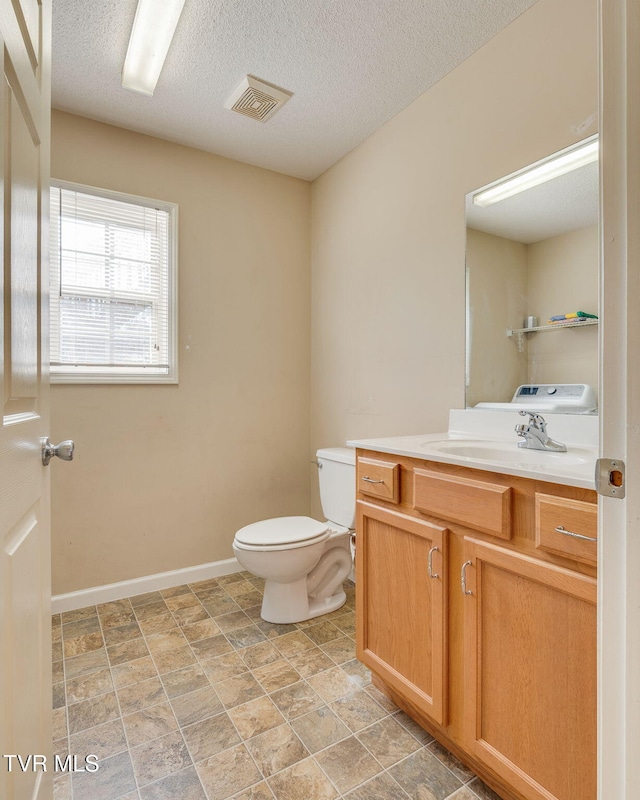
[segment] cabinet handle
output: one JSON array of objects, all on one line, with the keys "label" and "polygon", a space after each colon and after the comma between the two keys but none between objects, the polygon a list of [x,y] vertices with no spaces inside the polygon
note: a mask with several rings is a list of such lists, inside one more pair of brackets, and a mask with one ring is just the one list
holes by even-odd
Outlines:
[{"label": "cabinet handle", "polygon": [[430,578],[435,579],[440,577],[438,573],[433,573],[433,566],[432,561],[434,552],[439,552],[439,547],[435,546],[429,550],[428,557],[428,573]]},{"label": "cabinet handle", "polygon": [[582,540],[593,542],[597,542],[597,538],[587,536],[566,530],[562,525],[555,527],[555,531],[564,535]]},{"label": "cabinet handle", "polygon": [[473,561],[469,560],[462,565],[461,574],[461,583],[462,591],[464,595],[473,595],[473,591],[467,590],[466,581],[466,567],[472,565]]},{"label": "cabinet handle", "polygon": [[367,476],[363,476],[362,479],[363,481],[374,484],[384,484],[384,480],[374,480]]}]

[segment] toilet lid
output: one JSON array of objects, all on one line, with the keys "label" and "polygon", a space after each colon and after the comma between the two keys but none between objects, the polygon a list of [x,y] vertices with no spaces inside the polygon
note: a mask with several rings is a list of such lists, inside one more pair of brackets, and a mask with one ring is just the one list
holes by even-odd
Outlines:
[{"label": "toilet lid", "polygon": [[328,533],[329,528],[326,522],[321,522],[305,516],[290,516],[270,519],[257,522],[244,527],[235,534],[236,541],[242,544],[256,546],[271,546],[307,542],[316,539],[322,540],[322,534]]}]

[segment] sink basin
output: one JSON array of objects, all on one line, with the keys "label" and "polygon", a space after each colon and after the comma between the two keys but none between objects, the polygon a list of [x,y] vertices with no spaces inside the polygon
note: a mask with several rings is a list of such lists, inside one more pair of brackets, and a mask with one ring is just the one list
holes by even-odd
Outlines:
[{"label": "sink basin", "polygon": [[427,455],[429,451],[446,456],[477,461],[496,463],[530,469],[538,467],[542,469],[551,467],[558,468],[587,464],[595,460],[595,455],[588,448],[570,448],[568,452],[560,453],[545,451],[519,448],[517,442],[508,442],[484,440],[470,440],[450,440],[430,442],[423,442],[421,446]]}]

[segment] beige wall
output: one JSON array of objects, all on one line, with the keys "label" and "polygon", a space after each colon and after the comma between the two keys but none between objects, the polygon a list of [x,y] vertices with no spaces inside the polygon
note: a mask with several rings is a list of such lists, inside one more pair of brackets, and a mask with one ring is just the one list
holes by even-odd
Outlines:
[{"label": "beige wall", "polygon": [[[528,286],[529,314],[536,315],[540,324],[546,323],[550,316],[579,310],[598,314],[598,267],[599,249],[598,226],[596,225],[545,240],[528,246]],[[594,326],[583,329],[572,328],[528,335],[529,382],[544,383],[566,382],[591,384],[597,391],[598,385],[598,328]]]},{"label": "beige wall", "polygon": [[472,229],[467,229],[466,261],[469,299],[468,330],[468,384],[466,394],[466,406],[473,406],[482,401],[505,402],[511,400],[516,386],[526,382],[528,373],[527,347],[520,353],[512,338],[506,336],[506,329],[521,326],[527,311],[527,245]]},{"label": "beige wall", "polygon": [[598,390],[598,333],[596,327],[572,328],[528,334],[523,340],[524,351],[519,354],[515,339],[505,337],[505,329],[522,326],[525,316],[534,316],[542,326],[554,315],[580,310],[592,313],[598,312],[598,229],[596,225],[528,245],[474,230],[467,229],[466,265],[468,270],[470,315],[469,380],[466,395],[466,405],[472,406],[481,401],[509,401],[520,383],[588,383]]},{"label": "beige wall", "polygon": [[54,386],[52,390],[52,439],[74,438],[78,451],[73,464],[53,463],[53,592],[59,593],[231,557],[231,542],[236,528],[262,517],[309,512],[309,336],[310,190],[309,183],[191,149],[54,111],[52,141],[52,177],[179,203],[180,382],[178,386]]},{"label": "beige wall", "polygon": [[316,473],[309,471],[309,453],[318,446],[340,445],[348,438],[445,430],[449,407],[464,407],[464,332],[465,194],[597,131],[596,0],[540,0],[530,10],[313,183],[311,194],[311,347],[309,351],[309,186],[304,182],[154,139],[60,113],[54,113],[52,168],[54,177],[170,200],[180,204],[180,385],[176,387],[53,387],[53,439],[75,437],[79,452],[74,464],[53,466],[54,589],[56,593],[228,557],[234,530],[241,525],[267,515],[308,512],[309,476],[315,498]]},{"label": "beige wall", "polygon": [[464,332],[465,194],[597,131],[597,41],[595,0],[540,0],[532,8],[313,183],[312,200],[312,446],[342,444],[347,438],[444,431],[449,408],[464,406]]}]

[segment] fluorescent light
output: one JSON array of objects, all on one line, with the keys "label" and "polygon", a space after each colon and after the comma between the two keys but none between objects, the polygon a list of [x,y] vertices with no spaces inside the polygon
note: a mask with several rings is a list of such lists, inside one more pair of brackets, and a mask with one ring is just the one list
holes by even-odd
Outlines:
[{"label": "fluorescent light", "polygon": [[185,0],[138,0],[138,4],[122,75],[122,87],[148,95],[153,95],[158,80],[161,72],[183,8]]},{"label": "fluorescent light", "polygon": [[598,140],[590,140],[585,144],[564,152],[557,156],[541,162],[532,168],[517,174],[513,177],[503,181],[477,193],[473,197],[474,204],[483,207],[493,204],[583,166],[598,161]]}]

